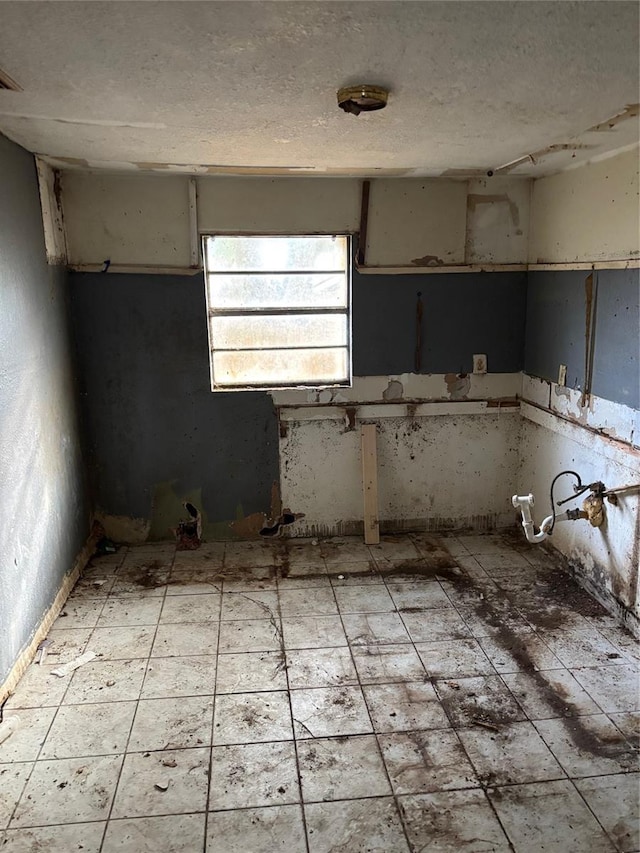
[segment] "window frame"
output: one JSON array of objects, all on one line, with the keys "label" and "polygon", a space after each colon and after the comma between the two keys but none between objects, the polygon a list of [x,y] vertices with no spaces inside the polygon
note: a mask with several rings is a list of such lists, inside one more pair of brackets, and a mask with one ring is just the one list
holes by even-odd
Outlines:
[{"label": "window frame", "polygon": [[[264,392],[290,390],[318,390],[328,388],[352,388],[353,376],[352,291],[352,269],[353,235],[346,232],[280,233],[204,232],[200,234],[205,293],[205,305],[207,326],[210,384],[212,392],[259,391]],[[346,265],[344,272],[346,277],[346,308],[307,307],[295,308],[260,308],[248,310],[236,309],[217,310],[211,307],[210,300],[209,272],[207,266],[207,241],[212,238],[253,238],[274,239],[327,237],[342,238],[346,241],[345,251]],[[305,381],[296,383],[290,381],[249,384],[215,384],[213,356],[216,351],[213,339],[211,318],[215,316],[256,317],[262,314],[292,316],[301,316],[328,313],[346,317],[346,379],[342,381],[319,382]],[[293,269],[274,273],[283,275],[301,273],[315,274],[314,270],[300,270]],[[269,351],[270,348],[247,348],[247,352]],[[268,271],[262,271],[258,274],[268,274]],[[233,271],[241,274],[242,270]],[[225,350],[219,347],[218,352]]]}]

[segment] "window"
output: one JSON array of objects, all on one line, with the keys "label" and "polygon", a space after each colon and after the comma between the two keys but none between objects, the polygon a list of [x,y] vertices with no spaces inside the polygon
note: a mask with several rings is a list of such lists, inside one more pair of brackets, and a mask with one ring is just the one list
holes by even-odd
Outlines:
[{"label": "window", "polygon": [[350,239],[346,236],[205,236],[204,250],[212,390],[266,389],[290,387],[345,386],[351,382],[350,264]]}]

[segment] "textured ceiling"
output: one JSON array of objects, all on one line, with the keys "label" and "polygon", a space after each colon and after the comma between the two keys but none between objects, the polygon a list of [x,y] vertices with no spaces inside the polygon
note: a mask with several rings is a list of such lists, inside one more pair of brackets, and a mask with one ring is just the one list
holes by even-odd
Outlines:
[{"label": "textured ceiling", "polygon": [[[1,2],[0,67],[22,86],[23,92],[0,91],[0,130],[30,150],[59,159],[61,163],[126,168],[211,167],[210,171],[275,169],[340,174],[402,174],[428,175],[484,173],[533,155],[509,170],[516,174],[542,174],[631,145],[638,140],[638,119],[624,110],[639,101],[639,3],[630,2],[423,2]],[[386,110],[354,117],[337,109],[336,90],[343,85],[362,82],[385,85],[392,91]],[[618,113],[624,119],[588,131]]]}]

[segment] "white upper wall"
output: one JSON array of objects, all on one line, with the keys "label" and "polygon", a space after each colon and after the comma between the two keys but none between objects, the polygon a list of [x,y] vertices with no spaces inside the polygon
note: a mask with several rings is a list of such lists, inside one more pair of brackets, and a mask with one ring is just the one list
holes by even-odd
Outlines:
[{"label": "white upper wall", "polygon": [[[366,264],[373,266],[433,266],[472,263],[526,263],[530,179],[497,177],[490,180],[410,179],[376,179],[371,182]],[[108,257],[113,264],[188,267],[190,241],[188,175],[118,175],[70,170],[63,172],[62,193],[69,261],[72,265],[101,264]],[[197,178],[198,230],[205,233],[261,233],[358,232],[360,225],[362,180],[347,178],[291,178],[203,176]]]},{"label": "white upper wall", "polygon": [[[640,255],[640,221],[638,148],[610,158],[537,180],[503,176],[469,180],[380,178],[371,180],[366,257],[366,266],[421,268],[467,264],[584,263],[639,259]],[[186,268],[190,263],[189,175],[128,174],[68,170],[63,173],[62,194],[69,262],[74,265],[102,264],[108,257],[113,265]],[[356,178],[298,177],[198,176],[197,180],[197,220],[200,233],[323,233],[359,231],[362,181]]]},{"label": "white upper wall", "polygon": [[581,261],[596,261],[637,259],[640,255],[639,151],[637,147],[619,155],[534,181],[531,208],[531,225],[529,245],[529,263],[569,263]]}]

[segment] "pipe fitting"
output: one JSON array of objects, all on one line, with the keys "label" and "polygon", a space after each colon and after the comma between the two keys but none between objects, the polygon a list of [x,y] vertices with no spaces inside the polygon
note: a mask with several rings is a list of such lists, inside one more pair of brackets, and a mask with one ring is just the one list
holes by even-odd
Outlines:
[{"label": "pipe fitting", "polygon": [[531,508],[535,502],[534,496],[531,494],[523,496],[514,495],[512,498],[512,504],[515,509],[519,509],[522,515],[522,525],[527,541],[533,544],[539,543],[546,539],[553,520],[553,516],[548,516],[543,520],[538,533],[535,533],[535,528],[531,513]]}]

